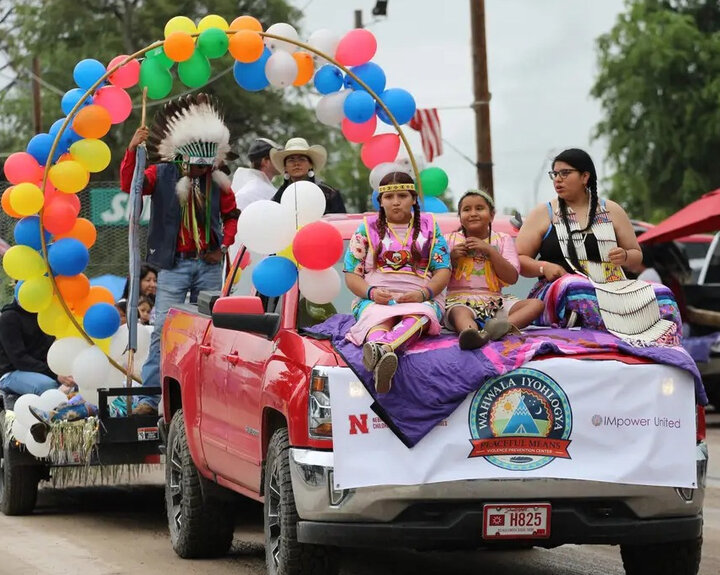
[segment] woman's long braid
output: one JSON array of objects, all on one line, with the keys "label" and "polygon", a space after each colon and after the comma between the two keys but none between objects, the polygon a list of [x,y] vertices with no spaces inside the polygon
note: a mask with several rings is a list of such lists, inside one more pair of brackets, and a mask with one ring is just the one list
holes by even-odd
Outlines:
[{"label": "woman's long braid", "polygon": [[579,272],[585,269],[581,264],[578,257],[576,248],[573,239],[573,234],[582,233],[588,231],[593,225],[597,211],[598,205],[598,200],[596,182],[591,182],[588,188],[591,196],[590,207],[586,227],[580,230],[571,230],[569,224],[567,208],[566,202],[561,198],[558,199],[558,204],[560,208],[562,218],[568,234],[568,239],[567,244],[569,257],[572,264]]},{"label": "woman's long braid", "polygon": [[379,212],[377,222],[377,229],[380,242],[377,248],[375,258],[375,263],[376,267],[377,267],[383,247],[382,239],[383,240],[387,232],[387,221],[385,211],[382,205],[379,209]]},{"label": "woman's long braid", "polygon": [[416,243],[417,238],[421,230],[421,216],[419,202],[416,201],[413,207],[413,230],[410,251],[411,249],[411,264],[414,271],[416,269],[416,265],[421,262],[422,255]]}]

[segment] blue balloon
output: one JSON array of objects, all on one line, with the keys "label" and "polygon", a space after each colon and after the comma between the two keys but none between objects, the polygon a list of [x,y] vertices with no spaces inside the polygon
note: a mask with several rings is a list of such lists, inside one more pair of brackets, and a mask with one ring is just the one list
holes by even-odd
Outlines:
[{"label": "blue balloon", "polygon": [[269,256],[260,262],[253,271],[252,275],[252,279],[257,291],[266,296],[271,297],[277,297],[290,290],[296,281],[297,277],[297,269],[294,263],[287,258],[279,256]]},{"label": "blue balloon", "polygon": [[86,312],[83,319],[83,327],[87,334],[96,339],[102,339],[113,336],[120,326],[120,316],[118,311],[114,305],[103,302],[97,303],[89,307]]},{"label": "blue balloon", "polygon": [[[41,250],[40,221],[39,216],[26,216],[18,221],[14,228],[14,236],[16,244],[26,245],[36,250]],[[46,245],[50,240],[51,234],[45,230],[45,239]]]},{"label": "blue balloon", "polygon": [[[72,130],[72,123],[71,121],[62,133],[58,146],[63,148],[66,152],[72,144],[84,138]],[[56,137],[60,129],[66,118],[63,117],[53,123],[49,131],[50,135]]]},{"label": "blue balloon", "polygon": [[24,280],[18,280],[16,284],[14,290],[14,297],[15,301],[20,301],[18,300],[19,292],[20,288],[24,282]]},{"label": "blue balloon", "polygon": [[[61,109],[67,116],[71,112],[73,108],[84,95],[87,91],[80,88],[74,88],[64,94],[61,101]],[[89,95],[83,102],[80,109],[93,103],[93,98]]]},{"label": "blue balloon", "polygon": [[379,199],[379,195],[377,190],[373,190],[371,197],[371,201],[373,206],[376,210],[379,210],[380,206]]},{"label": "blue balloon", "polygon": [[436,197],[425,196],[420,202],[422,210],[426,212],[433,213],[448,213],[448,208],[443,201]]},{"label": "blue balloon", "polygon": [[257,61],[250,63],[235,62],[233,72],[236,81],[239,86],[248,91],[260,91],[269,85],[269,81],[266,76],[265,71],[265,66],[271,54],[270,50],[266,47],[261,56]]},{"label": "blue balloon", "polygon": [[[44,165],[47,163],[51,148],[54,141],[54,136],[46,133],[39,134],[36,134],[28,143],[26,151],[36,159],[40,165]],[[64,152],[59,149],[59,147],[56,147],[52,162],[56,161]]]},{"label": "blue balloon", "polygon": [[371,119],[375,112],[375,102],[371,95],[365,91],[352,91],[346,98],[343,105],[344,115],[349,121],[360,124],[367,122]]},{"label": "blue balloon", "polygon": [[[385,90],[386,82],[386,76],[382,68],[378,65],[372,62],[368,62],[364,64],[349,68],[354,73],[374,92],[379,95]],[[345,87],[355,90],[363,90],[365,89],[349,75],[345,76]]]},{"label": "blue balloon", "polygon": [[72,238],[64,238],[58,240],[51,245],[48,250],[48,260],[54,275],[73,276],[83,272],[87,265],[89,260],[89,255],[88,250],[83,243],[76,239]]},{"label": "blue balloon", "polygon": [[330,93],[337,92],[343,85],[343,75],[338,67],[328,64],[323,66],[315,73],[314,80],[314,84],[319,93],[326,95]]},{"label": "blue balloon", "polygon": [[92,87],[106,72],[105,66],[97,60],[93,59],[84,59],[77,63],[73,71],[73,78],[77,86],[85,91]]},{"label": "blue balloon", "polygon": [[[416,110],[416,104],[412,95],[404,89],[398,88],[392,88],[386,90],[379,95],[380,98],[394,116],[398,124],[402,125],[410,121],[414,115]],[[377,114],[379,119],[388,124],[392,124],[388,116],[378,104],[377,109]]]}]

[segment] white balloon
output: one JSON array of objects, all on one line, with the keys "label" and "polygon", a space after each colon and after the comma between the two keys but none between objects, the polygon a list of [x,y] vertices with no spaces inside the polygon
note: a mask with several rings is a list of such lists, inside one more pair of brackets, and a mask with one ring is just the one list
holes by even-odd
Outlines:
[{"label": "white balloon", "polygon": [[29,406],[33,406],[40,407],[40,397],[35,394],[25,394],[20,396],[15,403],[14,407],[15,419],[29,429],[34,424],[39,421],[33,416],[29,410]]},{"label": "white balloon", "polygon": [[119,363],[123,363],[127,348],[129,336],[127,324],[122,324],[117,331],[112,337],[108,355],[114,360]]},{"label": "white balloon", "polygon": [[325,212],[326,204],[326,200],[325,195],[319,186],[312,182],[303,180],[290,184],[283,193],[281,200],[281,204],[291,210],[297,217],[297,226],[298,228],[321,218]]},{"label": "white balloon", "polygon": [[[327,29],[319,29],[312,33],[309,38],[307,43],[314,48],[332,58],[334,57],[338,45],[340,41],[340,36],[334,32]],[[324,58],[314,55],[315,58],[324,60]]]},{"label": "white balloon", "polygon": [[85,340],[79,337],[68,337],[66,338],[58,339],[50,346],[47,356],[47,361],[48,365],[53,372],[60,376],[67,376],[72,374],[72,366],[75,359],[81,352],[91,347]]},{"label": "white balloon", "polygon": [[259,200],[250,204],[242,211],[238,220],[237,239],[251,251],[262,254],[271,254],[282,250],[292,243],[296,232],[295,215],[286,207],[270,200]]},{"label": "white balloon", "polygon": [[352,90],[343,90],[323,96],[316,105],[316,116],[321,123],[330,126],[340,126],[344,117],[344,110],[343,112],[344,101]]},{"label": "white balloon", "polygon": [[[401,171],[408,173],[413,179],[417,180],[417,175],[414,171],[407,151],[401,147],[395,160],[395,163],[402,167]],[[416,154],[414,157],[418,168],[418,172],[421,172],[426,166],[425,158],[421,154]]]},{"label": "white balloon", "polygon": [[[277,23],[270,26],[266,31],[266,33],[276,35],[288,39],[297,41],[299,36],[295,28],[291,25],[287,23]],[[293,44],[272,38],[265,37],[264,40],[265,44],[271,52],[283,51],[289,53],[295,52],[298,48],[295,44]]]},{"label": "white balloon", "polygon": [[318,304],[325,304],[330,302],[340,294],[341,286],[340,278],[338,273],[334,268],[330,267],[323,270],[312,270],[305,268],[299,269],[299,288],[302,295],[309,301]]},{"label": "white balloon", "polygon": [[[22,423],[16,418],[13,422],[12,427],[12,433],[13,437],[19,441],[24,442],[25,436],[29,430],[27,426]],[[37,420],[34,421],[37,422]]]},{"label": "white balloon", "polygon": [[28,451],[36,457],[41,458],[47,457],[49,455],[51,443],[51,436],[49,433],[44,442],[40,443],[35,440],[28,429],[23,441],[25,444]]},{"label": "white balloon", "polygon": [[397,172],[410,173],[401,165],[395,162],[383,162],[374,167],[369,174],[369,182],[372,189],[377,190],[380,184],[380,182],[388,173]]},{"label": "white balloon", "polygon": [[68,401],[68,396],[58,389],[51,389],[42,393],[40,397],[38,406],[45,411],[49,411],[61,404]]},{"label": "white balloon", "polygon": [[98,346],[92,346],[79,354],[73,363],[73,369],[72,374],[73,378],[79,387],[80,392],[85,399],[93,403],[97,403],[97,388],[107,386],[107,380],[110,373],[111,366],[103,351]]},{"label": "white balloon", "polygon": [[274,86],[283,88],[292,85],[298,73],[298,68],[297,63],[291,54],[285,51],[280,50],[273,53],[267,61],[265,65],[265,73],[269,82]]}]

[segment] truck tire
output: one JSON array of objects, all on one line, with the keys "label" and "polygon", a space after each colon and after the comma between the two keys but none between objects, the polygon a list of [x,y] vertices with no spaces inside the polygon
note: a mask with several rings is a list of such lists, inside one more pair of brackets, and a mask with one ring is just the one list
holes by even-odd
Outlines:
[{"label": "truck tire", "polygon": [[269,575],[335,575],[338,571],[336,555],[330,548],[299,543],[296,536],[298,517],[292,487],[289,463],[289,438],[287,430],[283,428],[276,431],[269,442],[264,481],[264,524],[267,570]]},{"label": "truck tire", "polygon": [[38,486],[42,473],[42,465],[18,465],[16,449],[10,446],[10,441],[5,428],[5,412],[0,410],[0,511],[7,516],[15,516],[31,514],[37,502]]},{"label": "truck tire", "polygon": [[232,543],[234,528],[234,507],[211,499],[203,493],[202,478],[192,460],[188,444],[182,410],[178,410],[174,415],[169,428],[165,472],[165,497],[169,529],[172,546],[177,555],[183,558],[202,558],[217,557],[226,554]]},{"label": "truck tire", "polygon": [[626,574],[631,575],[697,575],[701,559],[702,537],[692,540],[680,541],[649,545],[621,545],[621,554]]}]

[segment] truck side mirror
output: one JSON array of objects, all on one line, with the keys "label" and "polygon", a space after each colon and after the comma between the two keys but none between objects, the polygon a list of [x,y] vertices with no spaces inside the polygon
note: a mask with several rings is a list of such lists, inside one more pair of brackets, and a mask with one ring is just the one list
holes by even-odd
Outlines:
[{"label": "truck side mirror", "polygon": [[212,322],[215,327],[237,331],[260,334],[270,339],[274,338],[280,328],[281,322],[281,315],[274,313],[265,313],[261,299],[255,296],[228,296],[217,299],[212,310]]}]

